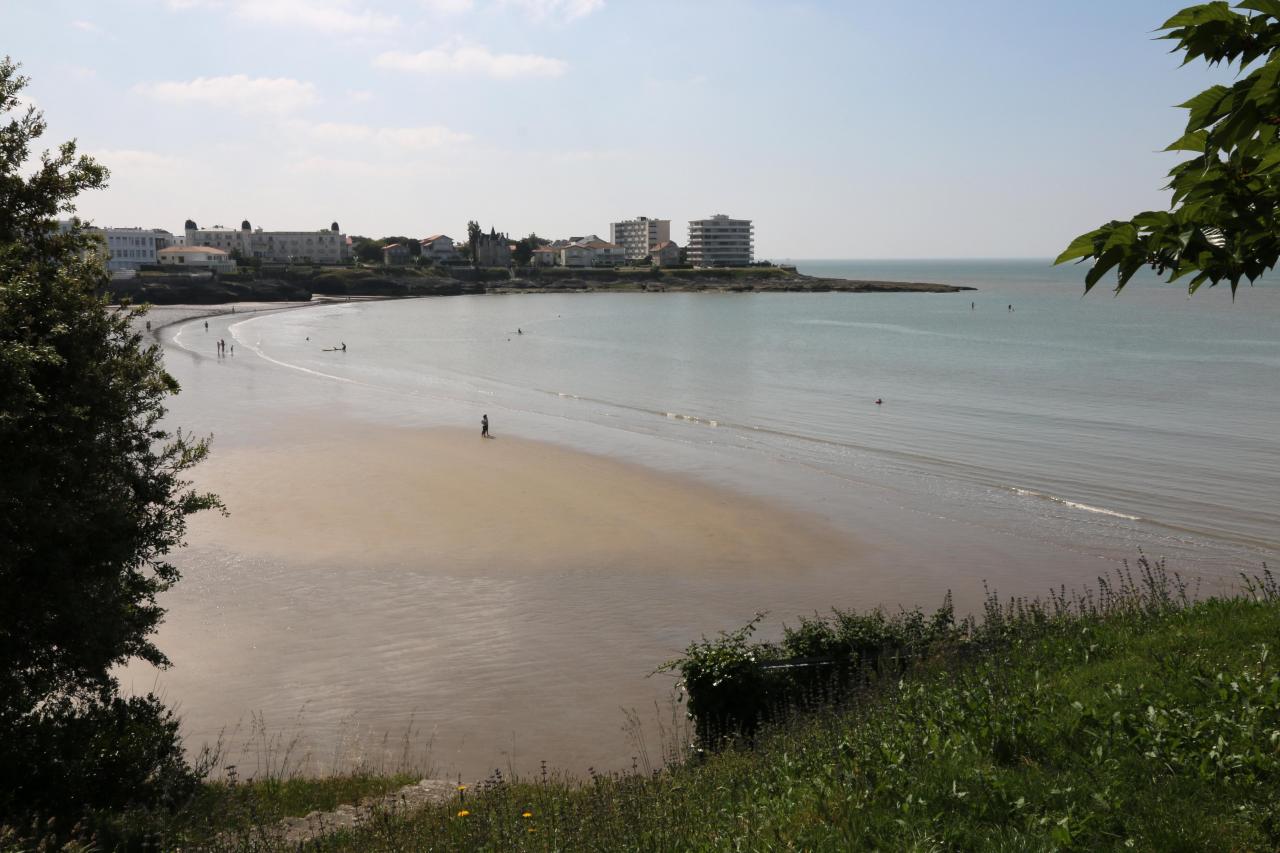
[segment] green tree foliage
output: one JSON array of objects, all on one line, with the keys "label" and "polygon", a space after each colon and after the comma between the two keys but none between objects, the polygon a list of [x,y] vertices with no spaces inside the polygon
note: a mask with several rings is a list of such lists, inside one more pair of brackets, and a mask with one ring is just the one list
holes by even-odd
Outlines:
[{"label": "green tree foliage", "polygon": [[1116,270],[1118,291],[1146,264],[1172,281],[1191,274],[1188,290],[1193,293],[1203,284],[1229,282],[1234,293],[1242,278],[1252,282],[1280,260],[1280,233],[1277,229],[1277,207],[1280,203],[1280,0],[1246,0],[1232,8],[1226,1],[1201,4],[1181,10],[1162,25],[1163,38],[1173,40],[1187,63],[1200,58],[1212,65],[1238,63],[1240,77],[1232,86],[1213,86],[1180,105],[1189,111],[1184,135],[1165,150],[1190,152],[1193,156],[1174,167],[1170,173],[1171,210],[1143,212],[1126,221],[1115,220],[1076,238],[1055,262],[1094,259],[1085,281],[1088,291],[1108,272]]},{"label": "green tree foliage", "polygon": [[531,262],[533,251],[549,243],[546,239],[539,237],[535,232],[531,232],[528,236],[513,243],[515,247],[512,253],[512,259],[517,265],[526,266]]},{"label": "green tree foliage", "polygon": [[359,261],[367,263],[380,263],[382,259],[381,241],[361,236],[352,236],[352,251],[355,258]]},{"label": "green tree foliage", "polygon": [[477,251],[478,243],[483,233],[478,221],[472,220],[467,222],[467,250],[471,261],[474,267],[477,260]]},{"label": "green tree foliage", "polygon": [[107,283],[99,241],[86,234],[75,220],[60,230],[55,217],[73,212],[77,194],[105,186],[108,171],[67,142],[34,158],[30,148],[47,128],[40,111],[22,107],[19,95],[27,81],[7,57],[0,64],[0,822],[23,809],[62,811],[82,806],[55,779],[72,763],[84,777],[75,790],[99,802],[145,795],[139,782],[164,776],[161,766],[184,768],[174,721],[155,699],[120,700],[112,668],[136,658],[164,667],[169,661],[150,639],[164,613],[156,597],[177,582],[180,573],[164,556],[181,545],[188,514],[220,505],[216,497],[192,491],[181,474],[206,456],[207,444],[161,426],[164,399],[179,388],[163,368],[158,346],[145,346],[131,324],[139,309],[112,310],[99,292]]}]

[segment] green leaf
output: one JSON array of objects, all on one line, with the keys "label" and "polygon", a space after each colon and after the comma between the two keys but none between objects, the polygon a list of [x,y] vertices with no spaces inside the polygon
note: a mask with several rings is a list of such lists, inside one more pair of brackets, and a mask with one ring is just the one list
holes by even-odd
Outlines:
[{"label": "green leaf", "polygon": [[1237,4],[1236,8],[1241,9],[1258,12],[1273,18],[1280,20],[1280,0],[1246,0]]},{"label": "green leaf", "polygon": [[1081,235],[1074,239],[1070,245],[1055,259],[1054,264],[1060,264],[1073,259],[1088,257],[1093,254],[1094,240],[1102,233],[1100,228]]},{"label": "green leaf", "polygon": [[1164,151],[1191,151],[1202,153],[1205,151],[1205,145],[1208,135],[1208,131],[1202,129],[1185,134],[1177,140],[1165,148]]},{"label": "green leaf", "polygon": [[1190,110],[1187,126],[1188,133],[1211,125],[1220,115],[1219,108],[1223,101],[1231,95],[1231,90],[1224,85],[1215,85],[1203,91],[1177,107]]}]

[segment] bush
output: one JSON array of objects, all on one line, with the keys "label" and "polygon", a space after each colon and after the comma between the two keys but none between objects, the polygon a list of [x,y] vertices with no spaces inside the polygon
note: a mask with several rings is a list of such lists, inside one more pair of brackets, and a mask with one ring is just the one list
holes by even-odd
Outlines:
[{"label": "bush", "polygon": [[117,697],[83,703],[64,698],[16,722],[0,751],[0,822],[54,818],[58,826],[69,827],[93,810],[121,810],[139,806],[174,808],[192,796],[202,774],[188,765],[178,731],[179,721],[155,696],[125,698]]}]

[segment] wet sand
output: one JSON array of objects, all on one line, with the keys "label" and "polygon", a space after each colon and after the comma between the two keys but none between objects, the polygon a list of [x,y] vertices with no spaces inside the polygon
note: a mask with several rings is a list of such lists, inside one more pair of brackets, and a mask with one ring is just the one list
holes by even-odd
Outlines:
[{"label": "wet sand", "polygon": [[244,555],[306,563],[344,563],[356,568],[428,563],[455,572],[526,572],[654,566],[692,571],[801,569],[849,560],[859,550],[853,539],[801,514],[686,478],[541,442],[496,434],[491,440],[461,429],[407,429],[370,425],[335,430],[328,422],[295,423],[287,433],[314,437],[290,443],[220,451],[196,472],[197,485],[220,494],[231,513],[227,519],[208,512],[191,523],[191,545],[212,544]]}]

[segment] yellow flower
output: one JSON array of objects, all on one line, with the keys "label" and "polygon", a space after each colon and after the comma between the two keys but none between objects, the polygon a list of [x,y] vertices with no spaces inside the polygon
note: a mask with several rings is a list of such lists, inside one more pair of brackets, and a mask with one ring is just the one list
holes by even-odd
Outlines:
[{"label": "yellow flower", "polygon": [[469,810],[463,809],[457,812],[457,817],[463,818],[470,814]]},{"label": "yellow flower", "polygon": [[524,811],[521,816],[526,819],[534,817],[532,811]]},{"label": "yellow flower", "polygon": [[534,833],[536,832],[536,828],[531,826],[527,828],[527,832],[530,833]]},{"label": "yellow flower", "polygon": [[460,792],[462,792],[466,790],[468,786],[464,784],[459,784],[456,789]]}]

